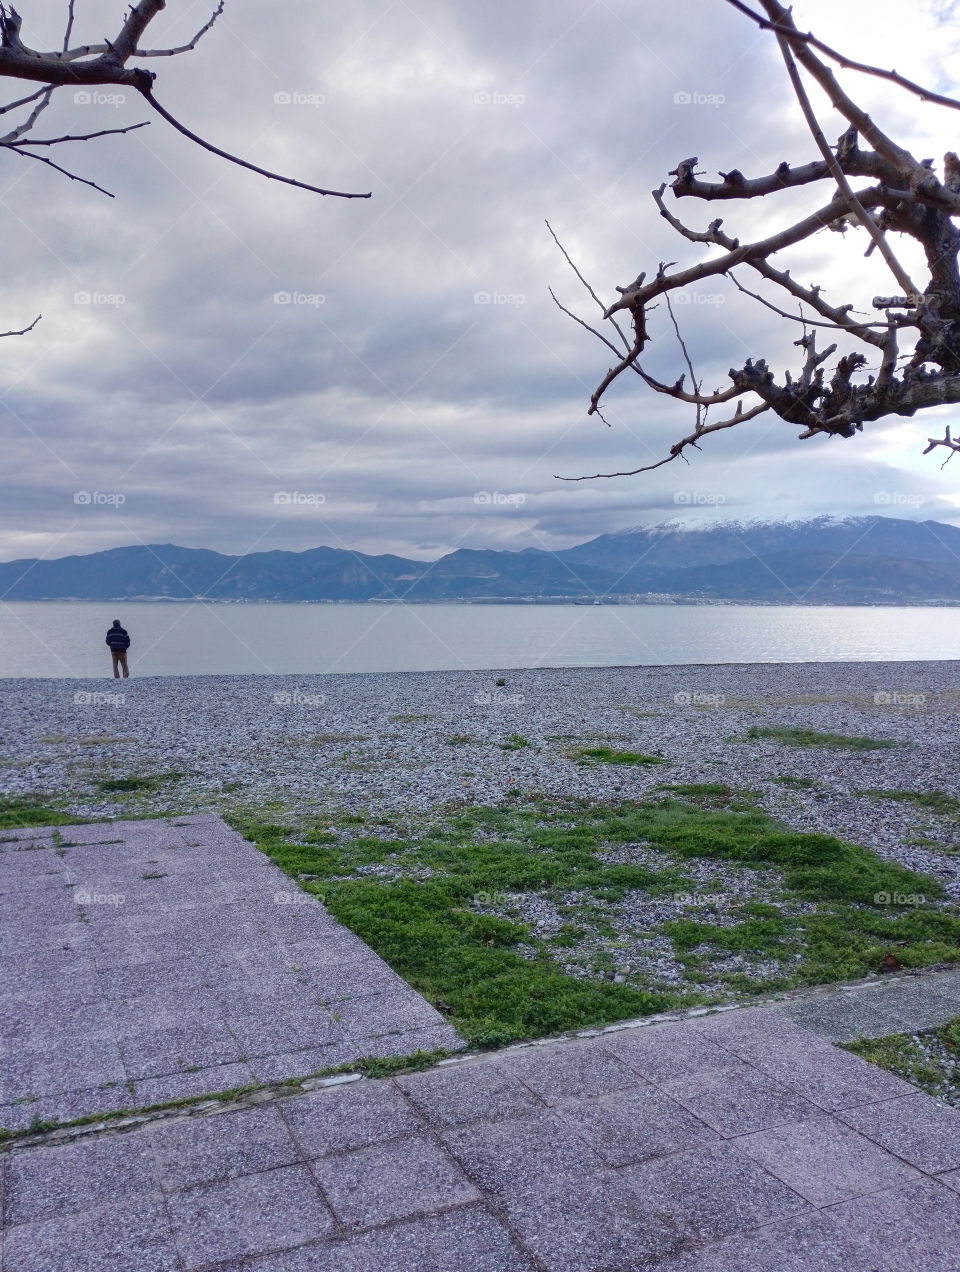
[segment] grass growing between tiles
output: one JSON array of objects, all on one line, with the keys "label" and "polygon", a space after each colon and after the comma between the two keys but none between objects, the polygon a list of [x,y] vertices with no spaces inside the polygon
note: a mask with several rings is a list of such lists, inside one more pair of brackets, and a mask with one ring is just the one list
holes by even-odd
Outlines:
[{"label": "grass growing between tiles", "polygon": [[[793,832],[759,809],[750,795],[715,785],[661,789],[652,800],[599,805],[521,796],[501,806],[458,809],[441,818],[339,823],[329,819],[295,828],[236,817],[235,825],[441,1010],[468,1041],[485,1047],[773,989],[848,980],[872,973],[893,947],[904,967],[960,960],[960,911],[946,904],[939,883],[828,835]],[[754,871],[779,881],[774,895],[742,896],[728,904],[704,894],[703,873],[713,865],[718,874]],[[648,965],[615,969],[625,949],[665,942],[682,974],[666,980]],[[536,917],[544,905],[564,921],[547,932]],[[591,954],[571,971],[570,954],[583,946]],[[882,899],[904,895],[915,900],[904,907]],[[640,912],[661,914],[655,923],[634,919]],[[750,967],[763,963],[764,975],[752,976]],[[732,961],[730,972],[711,971]]]},{"label": "grass growing between tiles", "polygon": [[937,1099],[960,1108],[960,1014],[939,1028],[910,1034],[896,1034],[877,1039],[860,1040],[846,1045],[845,1049],[901,1077]]}]

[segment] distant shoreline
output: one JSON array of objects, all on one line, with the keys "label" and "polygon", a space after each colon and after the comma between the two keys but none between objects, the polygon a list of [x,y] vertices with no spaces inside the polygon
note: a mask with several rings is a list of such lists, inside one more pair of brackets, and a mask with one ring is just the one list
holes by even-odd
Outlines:
[{"label": "distant shoreline", "polygon": [[465,606],[553,607],[628,608],[667,606],[814,609],[826,608],[891,609],[945,609],[960,608],[960,599],[867,601],[849,600],[820,600],[810,603],[797,601],[725,598],[710,598],[658,595],[645,599],[613,599],[591,600],[571,598],[509,598],[505,597],[420,600],[401,597],[361,600],[314,599],[214,598],[201,596],[184,598],[156,596],[90,598],[76,597],[48,597],[7,601],[7,605],[82,604],[89,605],[135,605],[139,604],[253,606],[276,605],[303,606],[406,606],[422,608]]}]

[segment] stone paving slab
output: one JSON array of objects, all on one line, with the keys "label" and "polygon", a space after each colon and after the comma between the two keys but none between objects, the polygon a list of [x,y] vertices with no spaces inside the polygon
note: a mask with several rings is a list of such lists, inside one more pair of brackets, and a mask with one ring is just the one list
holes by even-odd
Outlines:
[{"label": "stone paving slab", "polygon": [[0,842],[0,1127],[19,1132],[35,1121],[64,1120],[305,1075],[371,1055],[403,1055],[424,1047],[462,1049],[463,1043],[444,1018],[365,945],[220,818],[207,817],[44,828],[3,833]]},{"label": "stone paving slab", "polygon": [[914,1032],[938,1027],[960,1013],[960,968],[935,972],[926,972],[919,976],[900,976],[802,997],[780,1005],[780,1009],[788,1018],[833,1042],[844,1043],[867,1037],[880,1037],[897,1032]]},{"label": "stone paving slab", "polygon": [[[394,1079],[356,1081],[242,1107],[190,1112],[127,1129],[13,1148],[0,1155],[1,1272],[486,1272],[957,1272],[960,1262],[960,1114],[901,1082],[876,1086],[876,1068],[802,1028],[774,1007],[737,1010],[457,1060]],[[693,1062],[683,1074],[685,1046]]]}]

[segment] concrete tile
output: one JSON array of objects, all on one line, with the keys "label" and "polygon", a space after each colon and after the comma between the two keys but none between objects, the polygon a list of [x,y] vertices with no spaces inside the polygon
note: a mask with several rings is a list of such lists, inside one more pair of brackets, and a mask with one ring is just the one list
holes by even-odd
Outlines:
[{"label": "concrete tile", "polygon": [[956,1170],[940,1174],[936,1177],[940,1182],[960,1193],[960,1170]]},{"label": "concrete tile", "polygon": [[375,1037],[392,1033],[403,1033],[443,1025],[443,1017],[419,995],[408,987],[401,993],[394,991],[350,999],[333,1004],[330,1009],[334,1020],[341,1025],[344,1036],[359,1038]]},{"label": "concrete tile", "polygon": [[7,1161],[5,1223],[9,1226],[40,1221],[105,1206],[125,1204],[136,1206],[152,1197],[159,1201],[159,1179],[150,1146],[143,1134],[135,1133],[104,1136],[60,1146],[41,1146],[12,1152]]},{"label": "concrete tile", "polygon": [[796,1091],[825,1110],[833,1112],[845,1108],[914,1093],[916,1089],[903,1079],[852,1054],[808,1034],[809,1041],[772,1048],[750,1060],[759,1070]]},{"label": "concrete tile", "polygon": [[546,1103],[553,1104],[565,1099],[597,1096],[644,1085],[634,1072],[602,1046],[589,1041],[541,1047],[534,1047],[505,1054],[500,1062],[504,1070],[518,1078]]},{"label": "concrete tile", "polygon": [[305,978],[321,1002],[335,1002],[343,999],[395,992],[409,993],[409,986],[383,960],[361,942],[352,943],[328,938],[298,942],[285,947],[284,956],[289,965]]},{"label": "concrete tile", "polygon": [[93,1036],[82,1041],[74,1040],[69,1050],[51,1051],[45,1048],[19,1048],[4,1061],[0,1085],[0,1103],[9,1103],[26,1096],[46,1096],[108,1083],[123,1083],[127,1077],[116,1042],[111,1038]]},{"label": "concrete tile", "polygon": [[343,1027],[334,1021],[327,1009],[302,1002],[298,1009],[266,1011],[258,1014],[243,1014],[233,1009],[228,1009],[226,1020],[231,1032],[240,1044],[243,1053],[247,1058],[290,1052],[340,1041],[345,1033]]},{"label": "concrete tile", "polygon": [[205,1067],[194,1070],[181,1072],[162,1077],[139,1080],[134,1083],[136,1106],[143,1107],[203,1095],[213,1095],[224,1091],[255,1084],[254,1076],[249,1066],[241,1063],[233,1063]]},{"label": "concrete tile", "polygon": [[637,1272],[660,1265],[659,1260],[678,1247],[677,1231],[613,1171],[584,1176],[564,1187],[554,1188],[545,1183],[540,1191],[512,1194],[502,1199],[506,1220],[526,1248],[548,1272]]},{"label": "concrete tile", "polygon": [[282,1100],[278,1106],[296,1142],[307,1157],[320,1157],[418,1133],[424,1125],[396,1089],[390,1083],[366,1081],[351,1085],[340,1086]]},{"label": "concrete tile", "polygon": [[218,1264],[216,1272],[357,1272],[357,1266],[347,1247],[349,1243],[341,1239],[330,1239],[274,1254]]},{"label": "concrete tile", "polygon": [[701,1144],[715,1142],[719,1135],[682,1106],[654,1087],[642,1089],[620,1092],[595,1099],[566,1101],[556,1106],[556,1113],[592,1146],[608,1166],[620,1166]]},{"label": "concrete tile", "polygon": [[215,1021],[193,1021],[188,1025],[172,1028],[144,1031],[137,1035],[130,1034],[121,1040],[120,1049],[126,1074],[136,1080],[163,1076],[185,1071],[195,1066],[201,1068],[244,1060],[243,1048],[222,1023]]},{"label": "concrete tile", "polygon": [[835,1118],[816,1119],[740,1137],[735,1142],[737,1148],[816,1206],[823,1207],[868,1193],[908,1184],[921,1177],[916,1170]]},{"label": "concrete tile", "polygon": [[939,992],[934,983],[912,979],[906,980],[895,980],[871,992],[869,1002],[871,1008],[889,1021],[889,1032],[911,1032],[919,1030],[937,1028],[958,1013],[957,1001]]},{"label": "concrete tile", "polygon": [[155,1124],[148,1128],[147,1136],[155,1151],[158,1171],[165,1191],[171,1192],[214,1181],[252,1174],[296,1163],[300,1158],[277,1107],[266,1105],[210,1115],[195,1115]]},{"label": "concrete tile", "polygon": [[960,1109],[939,1104],[927,1095],[915,1092],[911,1095],[840,1111],[836,1114],[841,1120],[881,1146],[927,1173],[938,1173],[960,1167]]},{"label": "concrete tile", "polygon": [[735,1234],[658,1264],[656,1272],[876,1272],[876,1264],[855,1237],[849,1241],[830,1212],[811,1210],[800,1215],[765,1225],[759,1229]]},{"label": "concrete tile", "polygon": [[180,1265],[171,1236],[170,1226],[162,1204],[141,1200],[134,1211],[127,1205],[105,1208],[45,1221],[21,1225],[7,1230],[4,1237],[3,1252],[5,1272],[127,1272],[179,1272]]},{"label": "concrete tile", "polygon": [[515,1117],[542,1109],[542,1103],[508,1071],[495,1061],[482,1061],[448,1066],[395,1079],[397,1084],[434,1127],[448,1127],[480,1119],[491,1121]]},{"label": "concrete tile", "polygon": [[358,1059],[362,1050],[355,1044],[331,1043],[317,1047],[309,1047],[290,1052],[283,1052],[253,1057],[249,1062],[251,1070],[260,1083],[277,1083],[296,1078],[303,1078]]},{"label": "concrete tile", "polygon": [[852,993],[848,998],[840,996],[828,996],[792,1005],[785,1010],[796,1023],[835,1043],[847,1043],[862,1038],[872,1038],[881,1037],[897,1030],[892,1021],[874,1006]]},{"label": "concrete tile", "polygon": [[690,1077],[704,1071],[737,1067],[737,1058],[728,1050],[703,1037],[690,1023],[684,1022],[626,1030],[603,1036],[603,1046],[631,1069],[645,1079],[657,1083],[674,1079],[680,1074]]},{"label": "concrete tile", "polygon": [[960,1248],[960,1195],[933,1180],[925,1180],[919,1183],[898,1189],[890,1189],[835,1206],[826,1211],[836,1223],[839,1231],[851,1245],[856,1244],[869,1259],[868,1272],[956,1272],[958,1264],[957,1252]]},{"label": "concrete tile", "polygon": [[790,1188],[742,1155],[732,1143],[717,1143],[626,1167],[617,1174],[658,1212],[668,1216],[679,1232],[691,1240],[715,1239],[777,1220],[808,1209],[807,1203]]},{"label": "concrete tile", "polygon": [[440,1137],[467,1172],[484,1189],[499,1196],[536,1191],[544,1187],[575,1186],[576,1181],[604,1169],[603,1158],[567,1123],[553,1113],[488,1124],[476,1123],[440,1131]]},{"label": "concrete tile", "polygon": [[480,1200],[479,1193],[454,1162],[431,1139],[411,1137],[315,1160],[312,1168],[338,1218],[348,1227],[361,1228],[445,1207]]},{"label": "concrete tile", "polygon": [[168,1205],[184,1268],[193,1269],[208,1263],[280,1250],[323,1238],[334,1222],[308,1170],[301,1166],[289,1166],[262,1173],[204,1185],[170,1195]]},{"label": "concrete tile", "polygon": [[[352,1259],[349,1272],[437,1272],[533,1272],[534,1265],[522,1254],[500,1222],[483,1209],[471,1207],[441,1215],[419,1218],[352,1237],[341,1247]],[[292,1265],[289,1270],[277,1268],[276,1272],[294,1272]]]},{"label": "concrete tile", "polygon": [[0,1117],[0,1125],[12,1130],[26,1130],[32,1122],[44,1123],[65,1123],[83,1117],[134,1108],[134,1102],[125,1084],[118,1083],[98,1087],[55,1093],[17,1104],[3,1106],[3,1113]]},{"label": "concrete tile", "polygon": [[451,1026],[443,1024],[433,1027],[381,1035],[376,1037],[361,1037],[345,1038],[344,1042],[352,1045],[357,1055],[373,1058],[391,1056],[408,1055],[418,1051],[430,1052],[439,1051],[455,1052],[465,1048],[466,1044]]},{"label": "concrete tile", "polygon": [[683,1078],[661,1084],[663,1091],[724,1137],[744,1134],[802,1120],[820,1114],[821,1110],[794,1090],[744,1064],[738,1069],[733,1068],[705,1071],[695,1078]]}]

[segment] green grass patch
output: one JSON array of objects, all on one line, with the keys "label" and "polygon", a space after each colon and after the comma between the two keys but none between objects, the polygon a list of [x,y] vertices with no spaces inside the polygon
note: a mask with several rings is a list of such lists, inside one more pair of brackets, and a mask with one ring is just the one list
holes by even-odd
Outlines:
[{"label": "green grass patch", "polygon": [[[855,978],[877,969],[883,954],[895,945],[905,967],[960,959],[960,916],[933,905],[942,895],[941,884],[830,836],[790,831],[746,797],[712,785],[643,802],[592,805],[585,801],[548,801],[528,796],[502,807],[472,807],[390,829],[396,838],[384,839],[369,822],[356,836],[336,834],[329,821],[307,829],[235,820],[234,824],[368,944],[443,1012],[470,1043],[492,1046],[705,1001],[700,991],[655,984],[647,977],[615,983],[567,974],[558,964],[565,950],[576,952],[584,940],[619,939],[611,908],[632,893],[655,897],[694,891],[683,869],[687,859],[713,859],[729,867],[776,868],[784,880],[784,897],[817,903],[812,914],[784,915],[774,906],[755,902],[724,910],[737,921],[718,927],[701,908],[657,929],[671,938],[678,958],[694,966],[711,952],[775,957],[786,967],[784,984],[800,985]],[[536,894],[561,907],[565,923],[550,939],[542,938],[520,919],[522,894]],[[648,844],[665,855],[664,869],[603,859],[623,844]],[[874,900],[880,893],[923,895],[927,902],[901,910]],[[719,807],[695,801],[724,800]]]},{"label": "green grass patch", "polygon": [[960,1014],[938,1029],[921,1032],[922,1045],[910,1034],[896,1034],[877,1039],[859,1040],[846,1045],[845,1049],[884,1069],[894,1073],[939,1099],[955,1106],[960,1106],[960,1070],[956,1065],[960,1055]]},{"label": "green grass patch", "polygon": [[41,797],[22,797],[11,799],[0,799],[0,829],[26,828],[35,826],[79,824],[86,820],[42,802]]},{"label": "green grass patch", "polygon": [[567,753],[570,758],[581,761],[630,766],[645,766],[662,764],[667,762],[662,756],[650,755],[628,751],[615,750],[606,746],[588,748],[575,748]]},{"label": "green grass patch", "polygon": [[820,784],[817,780],[813,779],[789,775],[782,775],[772,779],[777,783],[789,789],[805,790],[817,788]]},{"label": "green grass patch", "polygon": [[746,730],[745,740],[774,740],[787,745],[802,747],[818,747],[859,751],[894,748],[903,744],[889,740],[818,732],[808,729],[798,728],[752,726]]},{"label": "green grass patch", "polygon": [[500,746],[500,749],[506,751],[513,751],[531,747],[531,742],[526,738],[518,734],[510,734]]},{"label": "green grass patch", "polygon": [[896,802],[908,803],[941,815],[960,818],[960,798],[941,791],[923,792],[902,790],[866,789],[855,791],[857,796],[888,800]]}]

